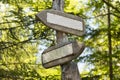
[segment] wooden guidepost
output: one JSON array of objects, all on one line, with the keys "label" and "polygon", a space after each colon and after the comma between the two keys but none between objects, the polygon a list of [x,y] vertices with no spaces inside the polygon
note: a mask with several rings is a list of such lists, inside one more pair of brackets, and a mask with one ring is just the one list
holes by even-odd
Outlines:
[{"label": "wooden guidepost", "polygon": [[[80,77],[80,76],[77,65],[75,62],[69,62],[67,63],[66,63],[62,65],[61,66],[61,71],[62,69],[61,74],[61,80],[81,80]],[[56,40],[57,44],[60,44],[64,42],[68,42],[68,39],[65,33],[58,31],[56,31],[56,36],[57,42]],[[63,11],[64,7],[64,0],[53,0],[53,9],[56,10]]]},{"label": "wooden guidepost", "polygon": [[41,56],[42,64],[44,68],[49,68],[60,65],[61,67],[61,80],[81,80],[77,65],[74,61],[73,63],[72,60],[78,57],[83,51],[85,47],[84,42],[80,43],[76,41],[69,41],[66,34],[64,33],[67,33],[79,36],[85,35],[84,34],[85,29],[83,20],[80,17],[68,14],[63,12],[64,6],[64,0],[53,0],[53,5],[52,9],[40,11],[37,15],[36,13],[36,18],[46,25],[47,26],[55,30],[56,30],[56,42],[57,44],[48,48],[45,50],[43,52]]}]

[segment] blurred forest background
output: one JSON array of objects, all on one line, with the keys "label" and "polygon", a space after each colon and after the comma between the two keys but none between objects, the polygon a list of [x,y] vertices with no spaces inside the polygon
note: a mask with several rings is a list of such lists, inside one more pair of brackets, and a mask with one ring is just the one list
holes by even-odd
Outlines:
[{"label": "blurred forest background", "polygon": [[[36,21],[35,17],[36,16],[34,15],[43,10],[52,8],[52,0],[0,0],[0,80],[22,80],[20,79],[29,80],[60,80],[61,75],[60,68],[56,67],[48,69],[44,69],[41,64],[42,63],[37,62],[37,54],[43,50],[42,47],[47,47],[51,46],[55,44],[55,32],[54,30],[47,27],[40,22]],[[84,41],[86,45],[86,49],[85,49],[84,53],[89,53],[82,56],[81,56],[74,61],[79,62],[87,63],[89,68],[89,64],[92,65],[92,68],[88,70],[84,71],[83,70],[80,74],[83,80],[120,80],[120,0],[65,0],[65,3],[64,12],[78,16],[82,17],[84,20],[86,29],[86,33],[83,37],[79,37],[72,35],[68,34],[68,36],[69,40],[73,40],[75,39],[79,41]]]}]

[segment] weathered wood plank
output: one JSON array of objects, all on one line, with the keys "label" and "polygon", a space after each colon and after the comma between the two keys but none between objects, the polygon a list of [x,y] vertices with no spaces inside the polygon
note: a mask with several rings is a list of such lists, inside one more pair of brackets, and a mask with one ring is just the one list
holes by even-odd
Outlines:
[{"label": "weathered wood plank", "polygon": [[72,34],[80,36],[84,35],[85,30],[84,23],[82,19],[83,18],[81,18],[77,16],[71,15],[60,11],[54,10],[50,9],[52,10],[45,10],[40,12],[36,15],[39,20],[41,21],[47,26],[56,30],[63,32]]},{"label": "weathered wood plank", "polygon": [[83,27],[80,26],[83,26],[83,23],[80,21],[72,19],[62,16],[55,14],[51,13],[47,13],[47,22],[52,24],[64,26],[68,28],[75,29],[75,30],[79,30],[83,31]]},{"label": "weathered wood plank", "polygon": [[59,44],[55,46],[49,48],[42,53],[42,63],[45,68],[48,68],[63,64],[68,62],[74,59],[80,55],[83,51],[85,47],[84,43],[79,43],[75,41],[71,42],[69,42],[61,44]]},{"label": "weathered wood plank", "polygon": [[44,57],[43,61],[44,63],[48,63],[48,62],[62,58],[73,54],[72,43],[67,45],[66,45],[57,49],[51,51],[44,54],[43,55],[43,59]]}]

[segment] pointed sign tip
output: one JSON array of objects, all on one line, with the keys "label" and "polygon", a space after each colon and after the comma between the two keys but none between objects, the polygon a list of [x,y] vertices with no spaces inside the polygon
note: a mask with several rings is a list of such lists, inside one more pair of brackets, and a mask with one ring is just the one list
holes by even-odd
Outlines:
[{"label": "pointed sign tip", "polygon": [[45,10],[43,11],[42,11],[37,14],[36,15],[38,19],[39,17],[39,20],[45,24],[47,26],[53,29],[66,33],[73,34],[79,36],[83,36],[84,35],[84,31],[85,29],[83,20],[79,17],[77,16],[72,15],[65,13],[55,10]]}]

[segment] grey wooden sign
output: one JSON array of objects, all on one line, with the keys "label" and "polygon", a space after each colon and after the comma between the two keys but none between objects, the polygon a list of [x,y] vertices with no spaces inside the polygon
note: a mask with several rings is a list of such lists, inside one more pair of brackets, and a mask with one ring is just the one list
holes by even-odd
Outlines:
[{"label": "grey wooden sign", "polygon": [[78,57],[83,51],[85,47],[84,43],[79,43],[75,41],[71,41],[73,42],[69,42],[65,43],[50,47],[43,52],[42,54],[42,58],[40,59],[42,59],[42,63],[45,68],[48,68],[63,64],[72,60]]},{"label": "grey wooden sign", "polygon": [[60,11],[54,10],[45,10],[41,12],[40,12],[35,16],[47,26],[56,30],[67,33],[73,34],[78,36],[82,36],[84,33],[85,30],[84,27],[85,29],[83,21],[80,17],[68,14]]}]

